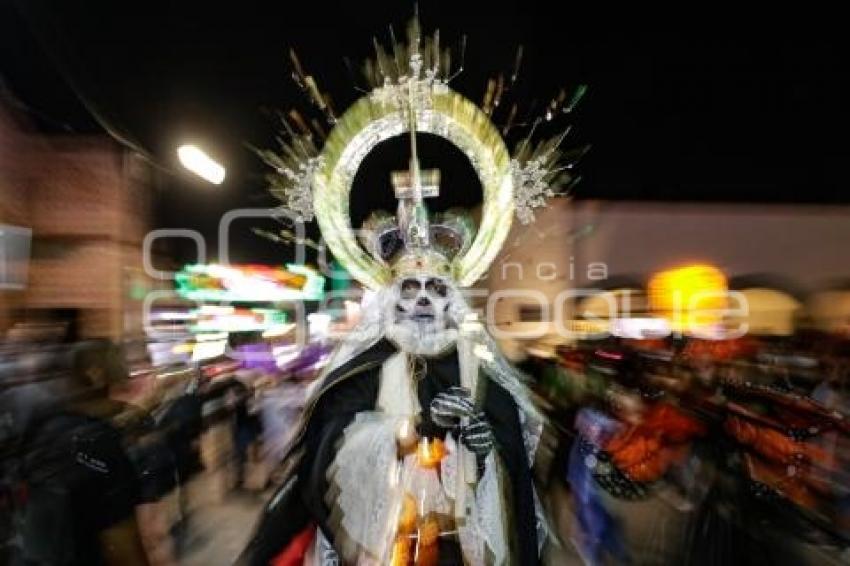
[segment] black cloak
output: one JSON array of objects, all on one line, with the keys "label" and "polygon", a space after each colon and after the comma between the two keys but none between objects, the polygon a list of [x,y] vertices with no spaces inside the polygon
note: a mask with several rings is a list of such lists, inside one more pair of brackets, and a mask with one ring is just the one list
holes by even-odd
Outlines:
[{"label": "black cloak", "polygon": [[[295,536],[313,522],[320,526],[325,537],[333,544],[333,533],[328,526],[330,511],[324,499],[328,489],[327,471],[334,460],[339,440],[358,412],[375,410],[380,386],[380,372],[383,363],[399,349],[389,341],[383,339],[362,353],[335,369],[326,377],[314,402],[305,409],[301,430],[287,456],[289,466],[284,480],[265,508],[254,535],[238,560],[239,565],[264,566],[285,549]],[[482,372],[479,381],[484,388],[482,409],[492,427],[497,453],[510,481],[508,508],[512,510],[509,532],[510,554],[520,565],[534,565],[539,563],[532,476],[523,439],[517,404],[511,395]],[[444,353],[425,358],[425,374],[417,384],[420,407],[427,408],[435,395],[452,386],[459,385],[459,363],[456,349],[452,348]],[[440,429],[431,422],[424,409],[418,433],[430,436],[440,436]],[[460,558],[455,554],[441,552],[440,564],[460,564]]]}]

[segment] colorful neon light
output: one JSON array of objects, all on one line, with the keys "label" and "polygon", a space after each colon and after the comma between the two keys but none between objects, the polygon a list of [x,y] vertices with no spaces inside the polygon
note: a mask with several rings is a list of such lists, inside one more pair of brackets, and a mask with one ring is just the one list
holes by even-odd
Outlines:
[{"label": "colorful neon light", "polygon": [[323,296],[324,278],[311,268],[301,265],[287,264],[286,269],[260,265],[225,266],[216,264],[194,264],[187,266],[175,276],[178,295],[189,300],[204,302],[276,302],[306,300],[320,300]]},{"label": "colorful neon light", "polygon": [[276,309],[242,308],[237,308],[230,306],[205,305],[196,311],[196,323],[189,328],[192,333],[200,333],[221,332],[225,333],[236,332],[265,331],[278,328],[287,323],[287,317],[285,312]]}]

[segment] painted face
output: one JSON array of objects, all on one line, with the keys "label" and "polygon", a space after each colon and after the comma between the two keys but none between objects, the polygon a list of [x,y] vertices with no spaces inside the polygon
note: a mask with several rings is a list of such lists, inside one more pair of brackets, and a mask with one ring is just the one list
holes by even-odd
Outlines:
[{"label": "painted face", "polygon": [[395,319],[396,323],[414,328],[420,332],[431,331],[439,331],[445,329],[449,321],[448,312],[450,306],[449,289],[446,282],[442,278],[426,275],[406,277],[398,283],[398,300],[395,307]]}]

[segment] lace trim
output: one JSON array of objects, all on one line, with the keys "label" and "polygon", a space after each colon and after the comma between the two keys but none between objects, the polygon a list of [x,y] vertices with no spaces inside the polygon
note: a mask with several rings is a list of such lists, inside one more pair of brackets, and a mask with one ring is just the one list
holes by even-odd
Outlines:
[{"label": "lace trim", "polygon": [[532,416],[520,409],[519,412],[519,418],[521,426],[523,441],[527,456],[529,467],[534,467],[536,453],[539,445],[543,430],[544,421],[537,419],[533,414]]},{"label": "lace trim", "polygon": [[458,446],[452,434],[448,433],[445,438],[444,444],[447,456],[441,461],[441,476],[444,489],[448,498],[456,500],[456,491],[458,479],[458,460],[457,456]]},{"label": "lace trim", "polygon": [[395,432],[401,419],[384,416],[378,412],[359,413],[354,421],[346,430],[340,448],[328,474],[331,485],[331,494],[337,493],[336,503],[341,514],[339,527],[349,539],[374,557],[387,557],[394,532],[395,517],[401,506],[403,491],[399,479],[403,473],[397,458]]},{"label": "lace trim", "polygon": [[537,538],[538,550],[538,556],[541,556],[544,546],[552,534],[552,530],[546,515],[545,510],[538,496],[537,489],[534,487],[532,488],[535,513],[536,525],[535,524]]},{"label": "lace trim", "polygon": [[[458,527],[458,536],[465,562],[469,566],[485,566],[485,540],[481,533],[479,526],[477,506],[472,506],[470,514],[467,518],[466,524]],[[472,490],[469,488],[469,499],[473,496]]]},{"label": "lace trim", "polygon": [[485,461],[485,470],[476,488],[475,503],[478,527],[494,557],[493,564],[497,566],[505,563],[507,556],[507,544],[504,529],[501,489],[495,456],[491,451]]}]

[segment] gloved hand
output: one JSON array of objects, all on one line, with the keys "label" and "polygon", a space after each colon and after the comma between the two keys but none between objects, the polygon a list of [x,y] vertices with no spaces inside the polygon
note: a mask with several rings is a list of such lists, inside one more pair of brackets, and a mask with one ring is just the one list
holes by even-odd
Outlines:
[{"label": "gloved hand", "polygon": [[483,412],[481,412],[470,417],[468,424],[461,428],[460,437],[461,442],[473,453],[480,458],[484,457],[493,449],[494,443],[494,439],[492,429]]},{"label": "gloved hand", "polygon": [[430,411],[431,419],[437,426],[447,429],[452,429],[458,426],[462,418],[474,416],[474,405],[469,391],[462,387],[454,386],[434,397],[430,405]]}]

